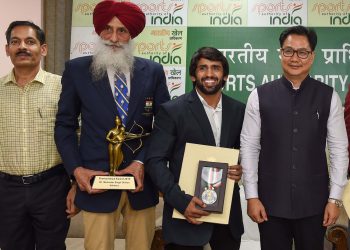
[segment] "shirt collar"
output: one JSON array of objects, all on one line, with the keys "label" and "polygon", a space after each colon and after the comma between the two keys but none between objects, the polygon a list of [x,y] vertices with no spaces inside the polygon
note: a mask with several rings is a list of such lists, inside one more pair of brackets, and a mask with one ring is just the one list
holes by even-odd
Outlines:
[{"label": "shirt collar", "polygon": [[284,76],[283,77],[287,82],[288,84],[288,88],[290,85],[291,89],[296,90],[298,90],[304,88],[305,82],[307,82],[310,77],[310,75],[307,75],[305,79],[303,80],[299,86],[300,87],[294,87],[294,86],[293,82],[288,79]]},{"label": "shirt collar", "polygon": [[213,106],[208,105],[208,104],[203,97],[199,94],[197,89],[195,89],[198,96],[202,104],[205,106],[215,110],[216,111],[221,111],[222,109],[222,96],[221,94],[220,99],[216,107],[216,108],[211,107]]},{"label": "shirt collar", "polygon": [[[45,77],[44,70],[43,70],[40,68],[37,74],[33,80],[29,83],[37,82],[40,83],[45,84],[45,80],[44,79]],[[3,82],[4,85],[10,83],[17,84],[17,82],[14,73],[14,69],[12,69],[12,70],[5,78]]]},{"label": "shirt collar", "polygon": [[[116,69],[114,67],[110,66],[108,66],[107,69],[108,76],[110,74],[114,76],[116,73]],[[126,77],[130,75],[130,72],[126,71],[127,72],[122,71],[122,72],[125,76]]]}]

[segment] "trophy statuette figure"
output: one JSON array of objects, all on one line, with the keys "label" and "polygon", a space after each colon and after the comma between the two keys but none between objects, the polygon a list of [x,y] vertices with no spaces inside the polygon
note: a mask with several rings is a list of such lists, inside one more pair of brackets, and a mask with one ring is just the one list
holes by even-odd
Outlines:
[{"label": "trophy statuette figure", "polygon": [[[122,162],[124,158],[123,153],[121,147],[124,142],[130,140],[136,139],[140,139],[142,137],[147,136],[150,134],[148,133],[144,133],[136,134],[128,132],[125,131],[125,127],[122,124],[121,119],[117,115],[115,121],[116,126],[109,131],[106,137],[107,141],[109,141],[108,149],[110,161],[110,176],[114,176],[116,171]],[[134,150],[129,147],[132,151],[136,151],[138,149],[142,146],[142,140],[138,148]],[[137,126],[141,127],[143,133],[143,128],[135,123]]]},{"label": "trophy statuette figure", "polygon": [[109,155],[110,175],[114,177],[116,171],[123,160],[123,154],[121,150],[122,143],[123,143],[126,137],[125,134],[125,127],[122,125],[121,120],[117,115],[115,120],[116,126],[109,131],[106,137],[107,141],[109,141],[108,149]]}]

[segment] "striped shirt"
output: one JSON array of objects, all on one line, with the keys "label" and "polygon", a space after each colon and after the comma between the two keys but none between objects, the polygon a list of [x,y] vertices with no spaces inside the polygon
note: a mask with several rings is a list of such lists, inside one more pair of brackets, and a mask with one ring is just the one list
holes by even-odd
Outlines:
[{"label": "striped shirt", "polygon": [[29,175],[44,171],[62,162],[57,150],[54,139],[54,128],[59,97],[61,92],[61,76],[49,73],[40,69],[35,78],[23,87],[17,85],[13,71],[0,79],[0,171],[14,175]]}]

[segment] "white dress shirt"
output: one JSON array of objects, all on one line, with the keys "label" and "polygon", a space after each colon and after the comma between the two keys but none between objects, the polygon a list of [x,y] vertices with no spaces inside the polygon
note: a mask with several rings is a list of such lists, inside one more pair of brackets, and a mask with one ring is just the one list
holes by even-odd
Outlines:
[{"label": "white dress shirt", "polygon": [[[348,155],[348,143],[343,111],[342,104],[338,94],[334,90],[331,101],[330,111],[327,123],[327,144],[329,152],[330,168],[329,167],[330,183],[330,193],[329,198],[332,198],[341,200],[343,191],[347,181]],[[244,120],[241,135],[241,146],[240,151],[241,159],[241,163],[243,170],[243,183],[244,183],[246,199],[254,198],[258,198],[258,163],[261,146],[260,144],[261,130],[261,120],[259,106],[259,99],[257,89],[254,89],[250,95],[247,102]]]},{"label": "white dress shirt", "polygon": [[196,89],[196,92],[204,108],[210,123],[215,140],[216,146],[220,146],[221,127],[222,119],[222,96],[221,94],[220,99],[216,107],[216,108],[211,107],[198,92]]}]

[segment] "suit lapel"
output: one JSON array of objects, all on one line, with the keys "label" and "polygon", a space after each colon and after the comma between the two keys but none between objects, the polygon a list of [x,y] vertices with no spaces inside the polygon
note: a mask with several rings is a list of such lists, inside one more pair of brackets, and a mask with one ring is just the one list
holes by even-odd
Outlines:
[{"label": "suit lapel", "polygon": [[201,129],[205,139],[206,139],[208,145],[212,145],[215,146],[215,140],[209,120],[202,104],[195,90],[192,90],[192,91],[188,97],[188,99],[189,107],[195,119],[196,119],[200,129]]},{"label": "suit lapel", "polygon": [[115,100],[113,95],[111,89],[109,81],[107,74],[101,79],[96,81],[91,82],[96,89],[101,98],[101,102],[105,104],[105,105],[114,115],[114,116],[118,115],[118,112],[116,106]]},{"label": "suit lapel", "polygon": [[145,74],[144,69],[144,65],[142,65],[140,61],[139,62],[137,58],[135,58],[134,70],[131,76],[131,88],[129,102],[127,123],[130,123],[139,103],[140,102],[144,102],[143,98],[141,98],[145,85],[147,81],[147,77]]}]

